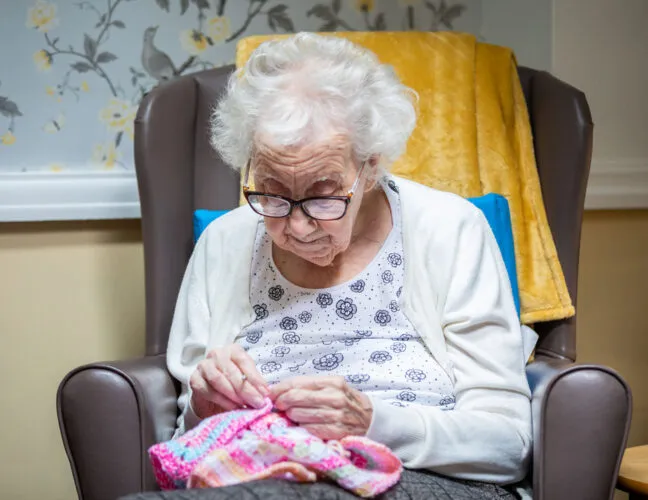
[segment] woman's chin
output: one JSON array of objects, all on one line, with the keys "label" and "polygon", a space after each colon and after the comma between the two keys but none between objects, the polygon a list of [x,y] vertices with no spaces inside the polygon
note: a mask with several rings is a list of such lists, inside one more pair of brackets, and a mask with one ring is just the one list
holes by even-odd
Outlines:
[{"label": "woman's chin", "polygon": [[330,265],[334,261],[335,253],[329,248],[319,248],[308,251],[303,249],[292,248],[291,252],[300,258],[313,264],[323,267]]}]

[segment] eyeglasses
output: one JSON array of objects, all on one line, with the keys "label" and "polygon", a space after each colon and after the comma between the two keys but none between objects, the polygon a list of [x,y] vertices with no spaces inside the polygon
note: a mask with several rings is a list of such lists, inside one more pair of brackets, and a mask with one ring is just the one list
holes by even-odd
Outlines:
[{"label": "eyeglasses", "polygon": [[345,214],[359,183],[366,162],[363,163],[351,188],[345,196],[328,196],[312,197],[296,200],[287,197],[249,190],[248,182],[250,170],[250,161],[247,162],[243,188],[243,193],[251,208],[257,213],[265,217],[278,218],[289,217],[295,207],[299,206],[308,217],[316,220],[331,221],[341,219]]}]

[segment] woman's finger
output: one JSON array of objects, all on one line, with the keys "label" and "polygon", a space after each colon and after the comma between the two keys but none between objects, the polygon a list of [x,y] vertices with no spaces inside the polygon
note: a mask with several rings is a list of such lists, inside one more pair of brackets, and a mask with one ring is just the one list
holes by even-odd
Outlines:
[{"label": "woman's finger", "polygon": [[313,435],[323,440],[339,440],[349,435],[349,433],[342,427],[335,424],[323,424],[318,423],[314,424],[307,424],[299,426],[305,429]]},{"label": "woman's finger", "polygon": [[219,408],[222,411],[232,411],[230,410],[240,409],[240,405],[232,401],[225,396],[217,392],[200,376],[192,378],[190,384],[194,397],[198,396]]},{"label": "woman's finger", "polygon": [[243,373],[239,368],[231,359],[222,361],[220,370],[227,378],[236,393],[237,397],[247,405],[256,408],[262,407],[264,403],[264,398],[260,392],[247,380],[247,374],[244,378]]},{"label": "woman's finger", "polygon": [[280,410],[285,411],[292,407],[313,408],[323,408],[340,409],[348,406],[348,402],[343,392],[336,389],[329,388],[321,390],[316,390],[297,388],[285,392],[278,396],[274,402],[276,408]]},{"label": "woman's finger", "polygon": [[211,359],[204,363],[199,363],[198,368],[202,376],[209,385],[215,392],[223,395],[232,401],[236,403],[241,407],[247,404],[238,396],[227,375],[218,368],[216,363],[212,362],[215,361]]},{"label": "woman's finger", "polygon": [[336,410],[316,408],[310,408],[294,407],[287,410],[286,413],[289,419],[298,424],[320,424],[336,422],[340,419],[340,412]]},{"label": "woman's finger", "polygon": [[245,374],[249,383],[257,390],[262,397],[267,397],[270,393],[267,383],[258,371],[254,362],[250,356],[244,349],[237,345],[232,347],[231,358],[234,364],[236,364],[242,374]]},{"label": "woman's finger", "polygon": [[343,377],[335,376],[297,376],[289,378],[270,387],[271,394],[271,398],[276,399],[282,394],[292,389],[304,389],[317,390],[331,388],[342,390],[346,387],[346,383]]}]

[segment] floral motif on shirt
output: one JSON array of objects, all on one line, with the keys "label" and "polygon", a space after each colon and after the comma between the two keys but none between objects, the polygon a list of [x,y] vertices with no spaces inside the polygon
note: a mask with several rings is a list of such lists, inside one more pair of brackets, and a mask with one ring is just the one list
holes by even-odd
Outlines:
[{"label": "floral motif on shirt", "polygon": [[336,314],[341,318],[345,320],[350,320],[357,311],[357,307],[350,298],[345,298],[337,301],[336,306]]},{"label": "floral motif on shirt", "polygon": [[394,300],[390,301],[388,308],[389,306],[390,311],[395,313],[399,311],[400,309],[398,302]]},{"label": "floral motif on shirt", "polygon": [[296,320],[292,317],[286,316],[287,317],[283,317],[279,325],[281,329],[286,330],[294,330],[298,328],[298,324]]},{"label": "floral motif on shirt", "polygon": [[392,360],[392,357],[388,351],[376,351],[372,352],[369,358],[369,362],[371,363],[382,364],[388,361]]},{"label": "floral motif on shirt", "polygon": [[256,315],[256,321],[264,319],[268,317],[269,313],[267,309],[267,305],[264,303],[260,304],[253,305],[253,309]]},{"label": "floral motif on shirt", "polygon": [[454,396],[450,395],[445,395],[439,400],[438,405],[439,406],[446,406],[450,405],[455,404],[456,401]]},{"label": "floral motif on shirt", "polygon": [[412,402],[416,400],[416,395],[413,391],[405,390],[400,392],[397,396],[399,400],[408,402]]},{"label": "floral motif on shirt", "polygon": [[282,339],[284,343],[289,344],[296,344],[300,342],[301,338],[296,332],[287,332],[282,335]]},{"label": "floral motif on shirt", "polygon": [[378,310],[375,315],[374,317],[374,321],[382,326],[386,325],[391,321],[391,317],[388,311],[384,310]]},{"label": "floral motif on shirt", "polygon": [[281,364],[274,361],[270,361],[261,365],[260,369],[261,373],[266,374],[267,374],[280,370],[282,366]]},{"label": "floral motif on shirt", "polygon": [[390,253],[387,257],[387,259],[389,263],[392,267],[397,267],[401,265],[403,261],[402,257],[400,254],[396,253]]},{"label": "floral motif on shirt", "polygon": [[312,318],[312,314],[308,311],[303,311],[298,315],[298,319],[303,323],[308,323],[310,322]]},{"label": "floral motif on shirt", "polygon": [[401,353],[405,351],[406,349],[406,344],[402,342],[397,342],[391,345],[391,350],[396,353]]},{"label": "floral motif on shirt", "polygon": [[330,371],[337,368],[345,357],[340,353],[331,353],[312,360],[315,369],[325,371]]},{"label": "floral motif on shirt", "polygon": [[372,330],[354,330],[354,334],[359,335],[357,336],[362,337],[364,338],[372,336],[373,333]]},{"label": "floral motif on shirt", "polygon": [[330,293],[319,293],[316,300],[317,304],[324,308],[333,304],[333,299]]},{"label": "floral motif on shirt", "polygon": [[285,292],[284,293],[284,289],[279,285],[278,285],[271,287],[268,292],[268,294],[269,298],[275,301],[279,301],[283,296]]},{"label": "floral motif on shirt", "polygon": [[397,298],[401,298],[399,297],[401,296],[403,287],[401,286],[400,286],[397,291],[396,294]]},{"label": "floral motif on shirt", "polygon": [[349,383],[353,383],[356,384],[365,383],[369,381],[370,379],[370,375],[368,374],[353,374],[345,376],[345,380]]},{"label": "floral motif on shirt", "polygon": [[395,339],[402,342],[405,342],[411,340],[412,336],[409,334],[402,334]]},{"label": "floral motif on shirt", "polygon": [[405,375],[407,379],[413,382],[419,382],[423,381],[426,377],[426,375],[422,370],[418,369],[410,369],[406,371]]},{"label": "floral motif on shirt", "polygon": [[392,282],[393,282],[394,277],[392,272],[388,270],[386,270],[381,274],[381,278],[383,282],[383,283],[388,284]]},{"label": "floral motif on shirt", "polygon": [[253,331],[248,332],[246,336],[246,341],[249,343],[255,344],[261,339],[262,335],[263,335],[261,331],[257,330],[253,330]]},{"label": "floral motif on shirt", "polygon": [[288,354],[290,353],[290,348],[284,345],[280,345],[273,348],[272,352],[274,355],[278,357],[283,357]]},{"label": "floral motif on shirt", "polygon": [[360,341],[362,339],[358,338],[344,338],[346,339],[342,339],[338,340],[338,342],[343,343],[345,346],[350,347],[354,345]]},{"label": "floral motif on shirt", "polygon": [[365,281],[361,279],[355,281],[349,285],[350,290],[354,292],[359,293],[363,292],[365,288]]},{"label": "floral motif on shirt", "polygon": [[290,372],[295,372],[299,371],[300,368],[306,364],[305,360],[304,362],[297,364],[288,368]]}]

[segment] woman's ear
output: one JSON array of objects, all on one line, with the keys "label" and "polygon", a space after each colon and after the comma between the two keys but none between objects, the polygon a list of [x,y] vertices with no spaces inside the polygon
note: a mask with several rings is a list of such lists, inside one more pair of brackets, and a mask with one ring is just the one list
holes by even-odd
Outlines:
[{"label": "woman's ear", "polygon": [[366,162],[365,169],[367,172],[366,176],[366,180],[364,189],[365,193],[374,189],[378,183],[379,179],[380,159],[380,155],[372,155]]}]

